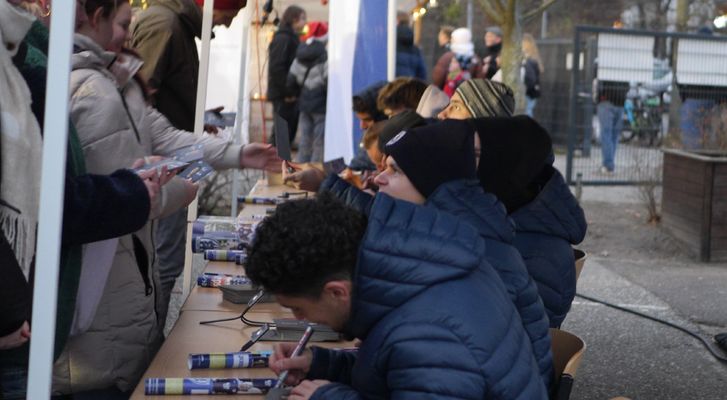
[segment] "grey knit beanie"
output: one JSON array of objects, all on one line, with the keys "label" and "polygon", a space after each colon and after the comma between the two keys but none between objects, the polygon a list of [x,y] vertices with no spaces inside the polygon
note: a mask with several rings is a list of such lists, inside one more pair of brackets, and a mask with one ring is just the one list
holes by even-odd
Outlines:
[{"label": "grey knit beanie", "polygon": [[505,84],[484,79],[469,79],[460,84],[456,91],[462,99],[472,118],[491,117],[497,116],[502,117],[512,116],[514,111],[515,102],[512,90]]}]

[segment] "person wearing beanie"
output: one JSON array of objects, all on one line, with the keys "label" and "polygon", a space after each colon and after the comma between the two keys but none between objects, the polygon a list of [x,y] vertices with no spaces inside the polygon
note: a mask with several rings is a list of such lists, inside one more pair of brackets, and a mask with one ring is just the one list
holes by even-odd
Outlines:
[{"label": "person wearing beanie", "polygon": [[513,115],[515,106],[515,102],[513,92],[507,85],[489,80],[483,79],[472,79],[463,82],[457,89],[455,93],[452,97],[448,107],[438,115],[438,119],[462,119],[488,117],[500,116],[505,117]]},{"label": "person wearing beanie", "polygon": [[465,80],[477,77],[481,68],[481,60],[475,55],[471,31],[466,28],[458,28],[452,32],[451,39],[448,52],[442,55],[437,61],[433,69],[431,78],[433,84],[444,91],[450,97],[456,88]]},{"label": "person wearing beanie", "polygon": [[328,69],[326,45],[328,29],[328,23],[315,21],[307,24],[306,40],[297,48],[296,57],[291,66],[288,76],[288,93],[295,93],[299,101],[299,125],[301,133],[300,142],[296,162],[302,163],[323,161],[327,92]]},{"label": "person wearing beanie", "polygon": [[548,331],[549,325],[545,309],[538,293],[538,289],[517,249],[513,245],[515,234],[514,224],[507,215],[506,210],[496,196],[483,190],[476,179],[475,156],[473,143],[474,127],[467,121],[448,120],[399,133],[387,143],[387,169],[375,179],[380,191],[394,197],[448,212],[476,229],[484,241],[484,259],[495,268],[505,285],[517,310],[532,347],[532,354],[538,366],[541,378],[546,388],[550,385],[553,371],[552,356]]},{"label": "person wearing beanie", "polygon": [[401,131],[425,125],[426,121],[424,118],[414,111],[410,110],[406,110],[386,120],[379,137],[378,146],[381,153],[386,155],[385,145],[395,136]]},{"label": "person wearing beanie", "polygon": [[487,52],[483,58],[482,69],[480,75],[483,78],[491,80],[499,68],[497,64],[497,59],[502,49],[502,40],[503,34],[501,28],[497,26],[491,26],[486,29],[486,33],[484,39]]},{"label": "person wearing beanie", "polygon": [[[375,177],[364,178],[362,188],[344,179],[350,172],[345,170],[342,177],[336,174],[325,175],[320,171],[313,169],[305,169],[289,175],[284,173],[284,181],[289,181],[301,184],[300,188],[305,190],[331,193],[348,205],[366,214],[373,200],[372,190],[365,191],[364,188],[376,190]],[[415,112],[407,110],[387,120],[379,122],[381,126],[376,139],[378,153],[385,155],[386,151],[384,145],[399,133],[405,130],[425,125],[426,121]],[[387,158],[383,157],[377,168],[377,174],[387,167],[382,163]]]},{"label": "person wearing beanie", "polygon": [[481,154],[477,172],[480,183],[485,190],[497,196],[504,204],[516,227],[515,247],[520,251],[530,274],[538,284],[538,290],[546,308],[551,327],[559,327],[570,309],[575,293],[576,284],[573,252],[571,246],[579,243],[584,239],[587,227],[584,212],[571,192],[563,177],[552,165],[552,149],[549,133],[531,118],[523,115],[509,118],[482,118],[469,121],[477,132],[481,147]]}]

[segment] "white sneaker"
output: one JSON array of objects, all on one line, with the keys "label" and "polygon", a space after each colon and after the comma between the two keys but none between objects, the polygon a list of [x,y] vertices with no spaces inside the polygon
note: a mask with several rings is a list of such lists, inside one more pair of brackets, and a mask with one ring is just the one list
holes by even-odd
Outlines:
[{"label": "white sneaker", "polygon": [[608,169],[604,166],[602,166],[599,171],[600,173],[604,175],[608,175],[610,176],[614,175],[614,171]]}]

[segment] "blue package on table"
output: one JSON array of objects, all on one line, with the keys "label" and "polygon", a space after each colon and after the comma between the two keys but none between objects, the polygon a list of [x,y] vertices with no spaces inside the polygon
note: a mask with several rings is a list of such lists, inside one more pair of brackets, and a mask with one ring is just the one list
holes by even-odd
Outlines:
[{"label": "blue package on table", "polygon": [[207,287],[214,288],[218,287],[222,285],[239,285],[250,284],[251,282],[247,277],[239,275],[220,274],[212,273],[204,273],[199,275],[197,279],[197,284],[202,287]]},{"label": "blue package on table", "polygon": [[246,352],[235,352],[233,353],[218,353],[196,354],[189,354],[188,361],[188,367],[190,370],[195,369],[229,369],[252,368],[263,368],[268,367],[269,356],[265,355]]},{"label": "blue package on table", "polygon": [[235,262],[239,256],[246,256],[246,252],[243,250],[206,250],[204,253],[204,259],[211,261],[228,261]]},{"label": "blue package on table", "polygon": [[149,378],[145,380],[145,395],[197,395],[220,394],[263,394],[273,387],[277,384],[277,379],[249,379],[227,378]]},{"label": "blue package on table", "polygon": [[207,250],[243,250],[246,244],[240,240],[236,232],[220,232],[215,234],[207,234],[200,236],[193,236],[192,245],[192,251],[195,253],[201,253]]}]

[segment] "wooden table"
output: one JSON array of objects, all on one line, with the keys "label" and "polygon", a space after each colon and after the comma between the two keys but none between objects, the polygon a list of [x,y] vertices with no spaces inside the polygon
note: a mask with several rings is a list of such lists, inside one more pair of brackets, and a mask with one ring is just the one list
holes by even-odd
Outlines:
[{"label": "wooden table", "polygon": [[[258,328],[246,326],[238,320],[207,325],[199,325],[200,321],[228,318],[238,316],[247,305],[231,303],[222,299],[222,293],[219,289],[195,286],[182,307],[180,316],[166,340],[145,373],[132,395],[131,399],[157,398],[172,399],[218,399],[220,395],[200,396],[165,396],[161,397],[144,395],[144,380],[149,378],[217,377],[224,378],[276,378],[275,374],[268,368],[242,369],[211,369],[189,370],[187,366],[188,354],[196,353],[235,352],[250,339],[250,335]],[[293,313],[275,303],[259,303],[248,313],[250,320],[271,321],[275,318],[291,318]],[[258,181],[248,196],[267,197],[276,197],[287,191],[298,192],[296,189],[281,185],[267,186],[266,181]],[[205,272],[244,275],[244,269],[232,262],[215,262],[207,263]],[[243,218],[251,218],[255,215],[266,215],[266,210],[275,207],[270,205],[246,205],[238,215]],[[274,342],[258,342],[249,350],[255,352],[273,349]],[[323,342],[315,345],[325,347],[349,347],[351,343],[332,342]],[[244,399],[263,399],[258,395],[245,395]]]},{"label": "wooden table", "polygon": [[[207,325],[199,325],[200,321],[212,319],[233,318],[237,313],[225,312],[197,311],[185,311],[181,314],[172,331],[157,354],[133,393],[131,399],[144,399],[144,380],[148,378],[216,377],[259,378],[276,378],[275,374],[268,368],[234,369],[210,369],[188,370],[187,361],[189,353],[235,352],[239,350],[241,346],[249,340],[250,336],[257,328],[244,326],[239,320]],[[289,316],[289,313],[254,313],[253,318],[264,320]],[[252,347],[250,351],[258,352],[265,350],[272,350],[273,342],[260,342]],[[190,396],[163,396],[164,399],[190,399]],[[260,399],[264,396],[247,396],[251,399]],[[194,399],[220,396],[195,396]]]},{"label": "wooden table", "polygon": [[[222,292],[217,288],[211,288],[196,286],[190,292],[189,297],[183,305],[180,311],[220,311],[240,313],[245,308],[246,304],[236,304],[222,299]],[[213,261],[208,263],[205,272],[221,273],[237,275],[244,275],[244,268],[232,262],[225,262]],[[254,312],[281,312],[286,310],[276,303],[257,303],[252,310]]]}]

